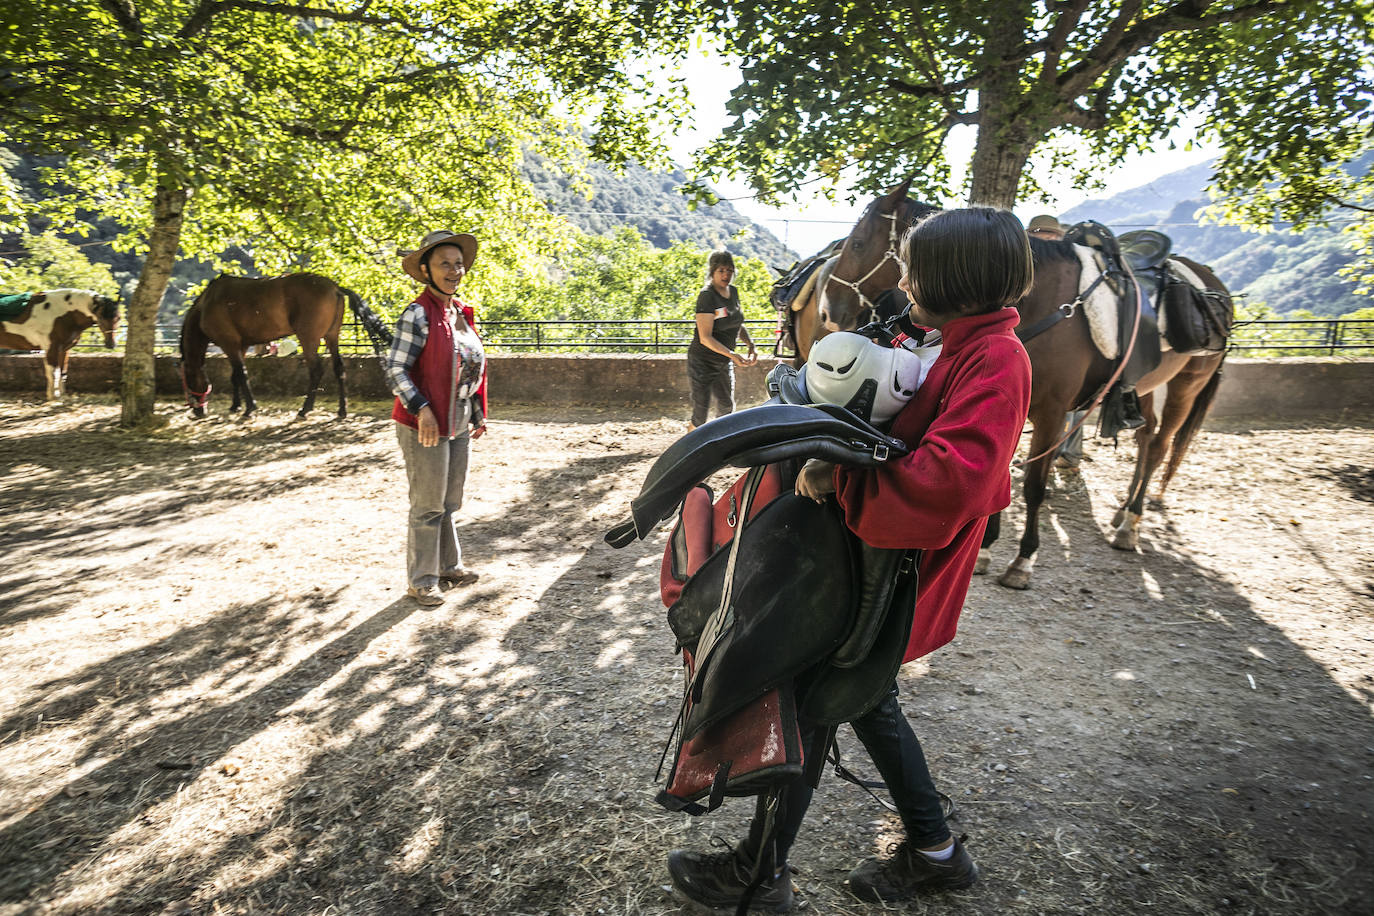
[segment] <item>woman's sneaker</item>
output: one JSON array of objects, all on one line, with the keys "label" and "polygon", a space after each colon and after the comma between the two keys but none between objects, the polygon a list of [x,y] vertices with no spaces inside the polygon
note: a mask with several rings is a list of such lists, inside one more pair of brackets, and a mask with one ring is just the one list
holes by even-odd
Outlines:
[{"label": "woman's sneaker", "polygon": [[437,584],[423,587],[409,586],[405,595],[415,600],[417,604],[426,607],[436,607],[445,603],[444,597]]},{"label": "woman's sneaker", "polygon": [[[707,909],[734,913],[751,882],[753,862],[740,846],[713,853],[700,853],[676,849],[668,855],[668,867],[673,885],[687,899]],[[794,894],[789,869],[784,868],[782,876],[766,879],[750,894],[749,911],[782,913],[793,910]]]},{"label": "woman's sneaker", "polygon": [[944,861],[932,860],[904,841],[892,848],[889,859],[867,859],[849,874],[846,884],[855,896],[867,901],[890,902],[904,900],[925,892],[962,889],[971,886],[978,878],[977,866],[957,838],[952,856]]}]

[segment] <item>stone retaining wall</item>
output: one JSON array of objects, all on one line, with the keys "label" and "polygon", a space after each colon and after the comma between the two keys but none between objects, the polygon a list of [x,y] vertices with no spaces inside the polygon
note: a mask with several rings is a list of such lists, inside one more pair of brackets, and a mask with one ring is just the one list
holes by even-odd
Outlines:
[{"label": "stone retaining wall", "polygon": [[[490,381],[493,403],[611,406],[658,406],[688,410],[688,387],[684,356],[497,354],[490,358]],[[1263,360],[1232,358],[1225,365],[1223,382],[1211,415],[1219,417],[1264,417],[1282,419],[1335,415],[1374,421],[1374,359],[1306,358]],[[303,396],[307,378],[304,361],[294,356],[249,358],[248,371],[255,395]],[[70,361],[69,389],[75,392],[115,392],[123,360],[117,355],[73,355]],[[36,354],[0,356],[0,392],[42,396],[44,389],[42,357]],[[389,397],[377,358],[345,357],[349,396],[375,400]],[[770,360],[737,373],[737,399],[742,406],[757,403],[765,398],[764,378],[774,362]],[[228,362],[222,357],[209,357],[206,368],[214,388],[210,409],[229,403]],[[157,381],[159,394],[176,400],[182,396],[176,358],[157,358]],[[319,408],[332,411],[336,399],[333,375],[326,361],[325,392],[317,401]]]}]

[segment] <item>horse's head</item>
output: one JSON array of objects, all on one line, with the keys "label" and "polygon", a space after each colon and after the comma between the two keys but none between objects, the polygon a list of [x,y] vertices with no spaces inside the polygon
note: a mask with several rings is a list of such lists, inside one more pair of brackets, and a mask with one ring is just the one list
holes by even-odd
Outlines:
[{"label": "horse's head", "polygon": [[115,345],[114,333],[118,325],[119,315],[119,304],[117,299],[99,294],[93,294],[90,308],[98,326],[104,337],[105,346],[109,349],[113,349]]},{"label": "horse's head", "polygon": [[212,282],[199,294],[185,313],[179,341],[179,371],[186,399],[195,419],[203,418],[211,390],[211,386],[204,368],[205,356],[209,341],[201,330],[199,321],[201,301]]},{"label": "horse's head", "polygon": [[883,292],[896,286],[900,276],[898,250],[903,233],[917,221],[938,208],[908,198],[907,193],[912,179],[908,179],[871,203],[849,235],[821,292],[820,319],[827,331],[854,329],[874,318],[876,301]]}]

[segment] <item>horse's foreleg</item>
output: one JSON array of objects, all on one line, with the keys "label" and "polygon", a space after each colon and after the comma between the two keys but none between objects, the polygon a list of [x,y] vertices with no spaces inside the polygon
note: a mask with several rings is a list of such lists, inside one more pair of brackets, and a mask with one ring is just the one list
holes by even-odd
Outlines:
[{"label": "horse's foreleg", "polygon": [[[1026,521],[1017,556],[998,579],[998,583],[1005,587],[1023,590],[1030,587],[1034,563],[1039,546],[1038,514],[1044,498],[1051,457],[1046,455],[1026,465],[1023,487],[1023,496],[1026,508]],[[1049,443],[1048,437],[1043,445],[1037,446],[1038,436],[1032,435],[1031,453],[1035,454],[1045,450]]]},{"label": "horse's foreleg", "polygon": [[974,569],[974,575],[983,575],[987,573],[990,565],[990,549],[1000,536],[1000,525],[1001,511],[989,517]]},{"label": "horse's foreleg", "polygon": [[244,408],[243,419],[248,419],[256,412],[256,403],[251,391],[242,352],[231,356],[232,369],[231,380],[234,393],[234,402],[238,403],[241,389]]},{"label": "horse's foreleg", "polygon": [[1024,590],[1030,587],[1033,567],[1039,546],[1038,514],[1045,497],[1047,480],[1053,457],[1051,447],[1062,426],[1065,411],[1061,406],[1042,414],[1037,413],[1032,419],[1033,430],[1028,455],[1038,457],[1024,465],[1023,494],[1026,510],[1025,526],[1020,542],[1017,556],[998,579],[998,583],[1005,587]]},{"label": "horse's foreleg", "polygon": [[246,388],[246,370],[241,359],[238,364],[234,364],[231,356],[231,389],[232,401],[229,411],[236,414],[242,407],[240,383],[242,379],[242,383]]},{"label": "horse's foreleg", "polygon": [[318,351],[319,341],[315,340],[308,347],[305,342],[301,340],[302,352],[307,363],[309,376],[308,386],[303,405],[298,414],[298,418],[304,419],[313,408],[317,394],[322,390],[320,385],[324,369],[323,364],[319,357]]}]

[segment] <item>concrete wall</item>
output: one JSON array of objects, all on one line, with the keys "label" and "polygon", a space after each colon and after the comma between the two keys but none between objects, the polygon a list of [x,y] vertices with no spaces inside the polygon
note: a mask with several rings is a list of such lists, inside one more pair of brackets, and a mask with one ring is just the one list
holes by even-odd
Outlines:
[{"label": "concrete wall", "polygon": [[[684,356],[522,355],[492,355],[490,370],[491,395],[495,403],[609,406],[658,406],[688,410],[688,387]],[[1332,415],[1374,421],[1374,359],[1304,358],[1261,360],[1235,358],[1227,360],[1222,385],[1211,416],[1287,419]],[[247,363],[255,394],[277,396],[303,396],[307,378],[304,361],[297,357],[253,357]],[[75,392],[116,392],[122,361],[118,355],[78,355],[70,358],[70,389]],[[38,354],[0,356],[0,391],[42,396],[44,388],[42,358]],[[349,396],[373,400],[390,397],[376,358],[346,357]],[[765,399],[764,377],[774,362],[770,360],[737,373],[737,400],[744,406]],[[181,399],[181,387],[175,357],[157,358],[158,391],[167,398]],[[211,406],[226,402],[229,394],[228,363],[223,357],[209,357],[206,367],[215,390]],[[336,398],[332,372],[327,366],[320,408],[330,409]]]}]

